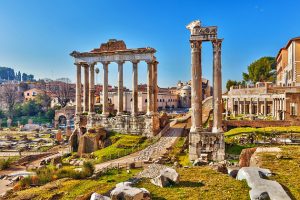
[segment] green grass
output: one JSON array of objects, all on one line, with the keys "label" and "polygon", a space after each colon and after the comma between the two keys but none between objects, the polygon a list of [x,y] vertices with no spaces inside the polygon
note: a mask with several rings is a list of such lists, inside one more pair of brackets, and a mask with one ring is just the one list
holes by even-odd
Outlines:
[{"label": "green grass", "polygon": [[68,200],[73,200],[77,197],[83,195],[87,195],[87,196],[93,192],[97,192],[98,193],[103,194],[107,192],[115,186],[115,184],[127,180],[136,174],[141,170],[139,169],[132,169],[130,174],[123,170],[110,170],[99,178],[95,180],[87,180],[61,179],[50,183],[40,187],[37,187],[15,192],[11,195],[9,199],[21,199],[44,200],[53,198],[53,196],[57,194],[61,194],[61,199]]},{"label": "green grass", "polygon": [[266,134],[279,133],[285,133],[289,132],[296,133],[300,133],[300,126],[290,126],[288,127],[272,127],[260,128],[242,127],[232,129],[224,133],[226,137],[236,136],[241,134],[250,133]]},{"label": "green grass", "polygon": [[176,169],[180,175],[180,183],[169,187],[161,188],[150,183],[150,180],[145,180],[137,184],[136,186],[146,188],[151,194],[153,200],[195,200],[199,199],[208,200],[214,199],[219,200],[249,200],[249,188],[245,182],[236,180],[232,178],[227,175],[219,173],[213,170],[208,167],[194,167],[192,168],[182,168]]},{"label": "green grass", "polygon": [[125,156],[142,149],[150,145],[151,141],[149,140],[145,137],[138,135],[133,135],[123,134],[113,133],[110,137],[112,143],[113,144],[105,148],[98,150],[94,152],[94,156],[97,157],[96,163],[104,162],[110,160]]},{"label": "green grass", "polygon": [[299,182],[300,172],[300,146],[283,146],[279,148],[283,149],[282,150],[281,154],[283,155],[283,159],[277,159],[276,157],[277,153],[262,153],[258,154],[260,157],[260,167],[266,168],[270,169],[272,173],[276,174],[268,179],[275,180],[288,189],[285,190],[294,198],[291,199],[300,199],[300,186]]},{"label": "green grass", "polygon": [[240,155],[241,151],[246,148],[251,148],[257,146],[254,144],[249,144],[243,145],[232,143],[228,144],[226,144],[226,146],[225,150],[227,154],[229,154]]},{"label": "green grass", "polygon": [[184,145],[186,141],[186,136],[181,136],[176,142],[169,154],[170,157],[175,157],[177,162],[183,166],[189,166],[191,165],[191,161],[190,163],[188,153],[187,148],[186,150],[182,150],[184,149]]}]

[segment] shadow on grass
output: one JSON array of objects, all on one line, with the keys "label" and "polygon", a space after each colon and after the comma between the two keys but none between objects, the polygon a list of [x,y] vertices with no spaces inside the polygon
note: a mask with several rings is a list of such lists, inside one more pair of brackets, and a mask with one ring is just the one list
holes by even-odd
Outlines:
[{"label": "shadow on grass", "polygon": [[290,191],[285,185],[280,184],[287,193],[287,194],[292,200],[296,200],[296,199]]},{"label": "shadow on grass", "polygon": [[179,184],[172,185],[172,187],[178,188],[185,187],[201,187],[205,185],[201,182],[197,182],[185,181],[180,181]]}]

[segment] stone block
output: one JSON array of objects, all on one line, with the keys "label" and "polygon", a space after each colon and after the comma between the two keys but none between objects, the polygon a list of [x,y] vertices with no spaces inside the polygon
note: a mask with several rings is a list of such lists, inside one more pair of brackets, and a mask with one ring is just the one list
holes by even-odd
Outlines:
[{"label": "stone block", "polygon": [[283,188],[278,182],[266,179],[264,179],[264,177],[269,176],[273,175],[272,174],[270,170],[256,167],[244,167],[239,170],[239,171],[237,175],[237,179],[240,180],[246,180],[246,181],[248,185],[251,189],[249,192],[251,200],[265,199],[278,200],[291,200],[291,199],[287,194]]}]

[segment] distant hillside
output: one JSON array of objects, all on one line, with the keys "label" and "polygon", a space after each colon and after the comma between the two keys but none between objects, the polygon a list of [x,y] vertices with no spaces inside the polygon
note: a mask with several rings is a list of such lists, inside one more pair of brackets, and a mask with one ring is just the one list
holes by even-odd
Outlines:
[{"label": "distant hillside", "polygon": [[14,69],[7,67],[1,67],[0,65],[0,80],[9,80],[26,81],[35,81],[34,76],[35,75],[23,73],[19,72],[21,71],[15,72]]}]

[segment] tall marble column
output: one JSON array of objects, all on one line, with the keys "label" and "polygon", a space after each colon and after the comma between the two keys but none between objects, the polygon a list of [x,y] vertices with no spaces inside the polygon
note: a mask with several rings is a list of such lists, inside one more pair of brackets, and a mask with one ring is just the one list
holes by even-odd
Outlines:
[{"label": "tall marble column", "polygon": [[157,77],[157,66],[159,62],[158,61],[154,61],[153,66],[152,70],[153,69],[152,77],[153,81],[153,98],[152,96],[153,100],[153,112],[156,113],[157,111],[158,105],[157,107],[158,103],[157,105],[158,92]]},{"label": "tall marble column", "polygon": [[282,116],[282,120],[285,120],[285,116],[286,106],[286,99],[284,98],[282,99],[283,103]]},{"label": "tall marble column", "polygon": [[225,116],[225,120],[227,120],[229,116],[228,116],[229,102],[229,98],[226,98],[226,109]]},{"label": "tall marble column", "polygon": [[231,114],[235,115],[235,99],[233,98],[231,98]]},{"label": "tall marble column", "polygon": [[250,98],[249,107],[249,113],[251,117],[253,113],[252,109],[253,111],[252,106],[252,98]]},{"label": "tall marble column", "polygon": [[240,102],[240,98],[237,98],[237,113],[238,115],[241,114],[241,109]]},{"label": "tall marble column", "polygon": [[79,63],[75,63],[76,67],[77,74],[76,81],[76,114],[80,114],[82,111],[82,101],[81,96],[82,98],[81,94],[82,89],[81,80],[81,64]]},{"label": "tall marble column", "polygon": [[132,77],[132,107],[131,105],[132,109],[131,109],[132,111],[131,115],[136,116],[138,113],[138,62],[140,61],[136,60],[133,60],[135,61],[132,61],[133,66]]},{"label": "tall marble column", "polygon": [[85,64],[84,67],[84,90],[83,94],[84,106],[83,112],[88,112],[89,110],[89,65]]},{"label": "tall marble column", "polygon": [[[223,132],[222,127],[222,87],[221,60],[221,49],[222,39],[217,39],[213,41],[212,40],[213,50],[213,123],[212,132],[214,133],[218,133]],[[199,89],[202,90],[202,89],[203,88]]]},{"label": "tall marble column", "polygon": [[103,66],[103,89],[102,93],[103,97],[103,106],[102,111],[103,109],[102,115],[107,116],[109,115],[108,106],[108,66],[110,62],[102,62]]},{"label": "tall marble column", "polygon": [[264,116],[267,116],[267,100],[268,99],[264,98]]},{"label": "tall marble column", "polygon": [[259,98],[257,98],[257,117],[259,114],[259,109],[260,111],[259,106]]},{"label": "tall marble column", "polygon": [[153,61],[147,61],[147,115],[152,115],[153,113],[153,69],[152,69],[154,64]]},{"label": "tall marble column", "polygon": [[243,103],[243,114],[246,114],[246,98],[244,98]]},{"label": "tall marble column", "polygon": [[192,126],[190,130],[192,132],[198,132],[202,131],[202,76],[201,55],[201,50],[202,42],[200,41],[195,41],[191,40],[190,42],[191,46],[191,96],[191,107],[192,111],[191,116],[191,122]]},{"label": "tall marble column", "polygon": [[89,113],[94,113],[95,111],[94,107],[95,103],[95,68],[94,68],[96,63],[91,63],[89,66],[90,71],[89,88]]},{"label": "tall marble column", "polygon": [[118,64],[118,105],[117,112],[118,110],[117,114],[119,115],[123,114],[124,109],[123,108],[123,94],[124,90],[123,85],[123,67],[124,61],[119,61]]}]

